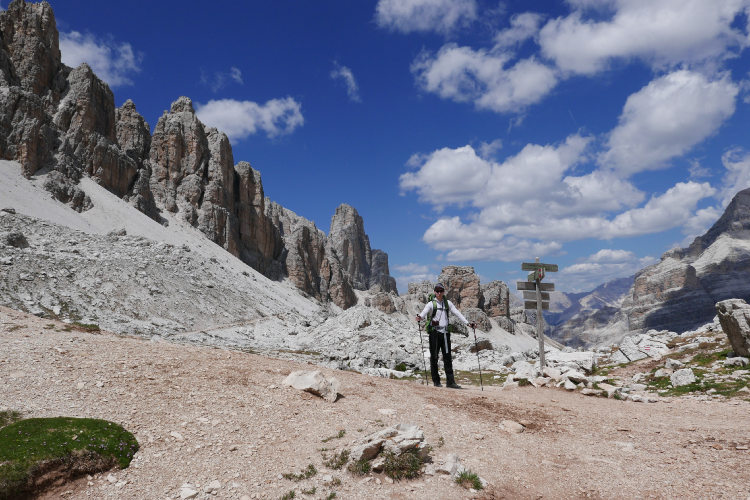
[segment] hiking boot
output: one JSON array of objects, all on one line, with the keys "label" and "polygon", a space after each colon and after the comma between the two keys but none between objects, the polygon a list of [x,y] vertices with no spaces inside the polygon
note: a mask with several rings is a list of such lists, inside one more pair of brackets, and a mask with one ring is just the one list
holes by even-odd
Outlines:
[{"label": "hiking boot", "polygon": [[442,387],[442,384],[439,382],[435,382],[434,385],[436,387]]},{"label": "hiking boot", "polygon": [[462,389],[462,387],[454,382],[454,383],[447,384],[448,389],[449,388],[456,389]]}]

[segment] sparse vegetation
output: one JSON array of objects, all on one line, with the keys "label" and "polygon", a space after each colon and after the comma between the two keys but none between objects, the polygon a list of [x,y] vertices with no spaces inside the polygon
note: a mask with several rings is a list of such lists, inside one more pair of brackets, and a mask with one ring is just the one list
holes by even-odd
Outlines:
[{"label": "sparse vegetation", "polygon": [[342,468],[349,461],[349,457],[350,453],[349,450],[343,450],[340,452],[336,453],[329,459],[324,462],[325,466],[331,469],[338,470]]},{"label": "sparse vegetation", "polygon": [[297,482],[310,478],[317,474],[317,470],[313,464],[309,464],[305,470],[297,474],[293,473],[286,473],[282,474],[283,478]]},{"label": "sparse vegetation", "polygon": [[371,465],[370,461],[363,459],[358,460],[358,461],[350,463],[347,469],[352,475],[360,476],[368,474],[371,470]]},{"label": "sparse vegetation", "polygon": [[0,428],[4,427],[13,423],[21,419],[22,414],[20,412],[13,410],[5,410],[0,412]]},{"label": "sparse vegetation", "polygon": [[[59,471],[65,477],[75,477],[81,474],[102,472],[116,466],[126,468],[139,448],[138,442],[132,434],[117,424],[98,419],[58,417],[19,420],[0,429],[0,499],[21,497],[33,493],[30,487],[49,471]],[[34,488],[44,488],[47,484],[36,484]],[[12,415],[5,418],[16,418]]]},{"label": "sparse vegetation", "polygon": [[396,364],[394,368],[394,370],[402,372],[405,372],[407,369],[407,365],[403,362],[399,362],[401,363]]},{"label": "sparse vegetation", "polygon": [[465,470],[458,475],[455,480],[456,483],[465,488],[471,488],[475,490],[479,490],[483,489],[482,484],[478,475],[470,470]]},{"label": "sparse vegetation", "polygon": [[306,495],[313,495],[315,494],[317,489],[316,487],[313,487],[309,489],[303,489],[301,492]]},{"label": "sparse vegetation", "polygon": [[280,496],[280,500],[290,500],[296,497],[296,493],[294,490],[290,490],[281,497]]},{"label": "sparse vegetation", "polygon": [[388,451],[384,452],[384,463],[383,470],[386,475],[394,480],[407,479],[412,479],[420,476],[422,472],[422,466],[424,461],[415,448],[404,452],[398,455]]},{"label": "sparse vegetation", "polygon": [[74,328],[83,331],[91,333],[100,331],[100,327],[96,324],[91,324],[76,322],[72,323],[72,324]]},{"label": "sparse vegetation", "polygon": [[342,430],[339,430],[337,435],[330,436],[321,440],[321,441],[325,443],[330,441],[334,439],[339,439],[345,436],[346,432],[344,429],[340,429]]},{"label": "sparse vegetation", "polygon": [[336,498],[337,495],[336,492],[331,492],[326,498],[326,500],[331,500],[335,498]]}]

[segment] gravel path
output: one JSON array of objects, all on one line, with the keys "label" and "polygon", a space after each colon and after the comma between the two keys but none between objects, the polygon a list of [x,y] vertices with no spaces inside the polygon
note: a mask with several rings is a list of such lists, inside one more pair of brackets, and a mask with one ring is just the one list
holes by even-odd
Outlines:
[{"label": "gravel path", "polygon": [[[416,382],[374,378],[350,372],[321,370],[340,379],[342,396],[335,404],[281,385],[290,371],[320,369],[311,365],[215,348],[178,345],[100,333],[66,331],[65,324],[0,307],[0,409],[16,409],[27,417],[68,416],[103,418],[118,422],[136,435],[141,447],[129,469],[105,473],[57,488],[48,498],[152,499],[181,497],[188,482],[201,498],[278,498],[295,489],[297,498],[326,498],[334,491],[337,498],[741,498],[750,498],[750,402],[739,400],[723,402],[668,398],[656,403],[637,403],[589,397],[556,389],[519,388],[510,390],[469,388],[461,391],[423,386]],[[474,493],[457,486],[445,475],[426,475],[419,479],[393,482],[379,473],[363,478],[325,467],[321,449],[342,450],[367,434],[399,422],[419,424],[437,462],[455,452],[466,467],[490,483],[486,490]],[[280,477],[284,474],[301,472],[312,463],[319,473],[299,483]],[[523,423],[526,431],[514,435],[501,429],[503,419]]]}]

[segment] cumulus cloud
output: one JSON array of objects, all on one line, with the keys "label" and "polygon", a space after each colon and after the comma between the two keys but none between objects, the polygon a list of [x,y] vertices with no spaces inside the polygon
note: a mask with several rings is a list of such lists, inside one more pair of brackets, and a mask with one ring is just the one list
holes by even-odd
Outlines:
[{"label": "cumulus cloud", "polygon": [[[576,73],[593,74],[606,68],[613,59],[639,58],[656,67],[668,67],[689,62],[697,63],[729,57],[731,49],[743,47],[747,44],[746,36],[735,29],[732,23],[749,8],[745,0],[615,0],[608,4],[614,11],[610,19],[599,21],[585,18],[582,10],[577,9],[568,16],[551,20],[540,30],[539,41],[543,55],[555,61],[560,69]],[[593,4],[588,0],[568,1],[574,7],[585,9]]]},{"label": "cumulus cloud", "polygon": [[733,148],[722,154],[722,163],[726,171],[722,181],[722,185],[721,192],[719,196],[721,207],[726,207],[737,192],[750,187],[750,153],[741,148]]},{"label": "cumulus cloud", "polygon": [[261,105],[251,101],[240,101],[231,99],[211,100],[204,104],[197,104],[196,114],[203,123],[209,126],[215,127],[224,132],[233,142],[259,132],[265,132],[267,136],[272,137],[291,133],[298,127],[303,125],[304,119],[301,110],[301,104],[290,97],[278,99],[272,99]]},{"label": "cumulus cloud", "polygon": [[230,82],[234,82],[241,85],[244,83],[241,70],[238,68],[233,66],[227,71],[219,71],[209,75],[201,69],[201,83],[210,87],[213,92],[217,92],[225,87]]},{"label": "cumulus cloud", "polygon": [[509,28],[502,30],[496,34],[495,39],[496,46],[501,47],[512,47],[536,36],[543,18],[540,14],[534,13],[523,13],[514,16],[511,20],[511,24]]},{"label": "cumulus cloud", "polygon": [[59,40],[62,62],[70,67],[76,67],[85,62],[89,65],[98,77],[113,87],[133,85],[132,76],[141,71],[140,65],[142,60],[142,55],[136,52],[129,43],[99,39],[91,34],[85,34],[75,31],[60,33]]},{"label": "cumulus cloud", "polygon": [[601,163],[627,176],[640,171],[664,167],[670,159],[684,154],[697,144],[716,132],[724,121],[735,112],[735,99],[740,89],[726,75],[719,79],[710,80],[702,74],[686,70],[679,70],[656,79],[628,98],[616,128],[609,135],[608,148],[599,159]]},{"label": "cumulus cloud", "polygon": [[376,7],[375,20],[380,27],[404,33],[417,32],[428,32],[432,31],[444,34],[448,34],[458,27],[466,25],[477,18],[477,5],[475,0],[379,0]]},{"label": "cumulus cloud", "polygon": [[446,44],[435,54],[424,52],[413,62],[411,69],[420,87],[424,90],[458,102],[473,102],[477,108],[500,112],[517,112],[532,104],[537,103],[557,85],[557,79],[554,70],[533,57],[515,61],[512,53],[505,50],[474,49],[453,44]]},{"label": "cumulus cloud", "polygon": [[354,76],[350,68],[341,65],[337,62],[334,62],[334,68],[331,72],[330,77],[335,80],[341,80],[345,84],[349,98],[355,102],[362,102],[359,93],[359,88]]}]

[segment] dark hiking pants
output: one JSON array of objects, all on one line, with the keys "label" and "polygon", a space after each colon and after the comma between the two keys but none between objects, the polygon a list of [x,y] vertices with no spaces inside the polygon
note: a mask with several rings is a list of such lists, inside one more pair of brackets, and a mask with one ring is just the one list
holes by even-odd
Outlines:
[{"label": "dark hiking pants", "polygon": [[429,334],[430,364],[432,380],[434,384],[440,383],[440,377],[438,369],[438,354],[442,352],[447,385],[455,384],[452,363],[450,337],[449,333],[434,332]]}]

